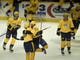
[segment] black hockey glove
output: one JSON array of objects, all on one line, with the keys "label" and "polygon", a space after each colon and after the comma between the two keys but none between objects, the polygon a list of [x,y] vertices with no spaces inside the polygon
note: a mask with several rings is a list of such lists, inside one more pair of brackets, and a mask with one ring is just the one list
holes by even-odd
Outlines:
[{"label": "black hockey glove", "polygon": [[11,29],[11,25],[7,25],[9,26],[6,28],[10,30]]},{"label": "black hockey glove", "polygon": [[58,28],[57,31],[56,35],[57,34],[59,37],[61,33],[60,31],[60,28]]},{"label": "black hockey glove", "polygon": [[74,36],[76,34],[73,32],[71,32],[71,36]]},{"label": "black hockey glove", "polygon": [[36,35],[40,35],[44,32],[41,30],[39,32],[38,31]]}]

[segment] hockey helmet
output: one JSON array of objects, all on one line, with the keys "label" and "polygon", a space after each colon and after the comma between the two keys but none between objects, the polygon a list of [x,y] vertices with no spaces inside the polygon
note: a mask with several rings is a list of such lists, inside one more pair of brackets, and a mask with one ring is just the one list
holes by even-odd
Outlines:
[{"label": "hockey helmet", "polygon": [[63,16],[64,17],[68,16],[68,13],[64,13]]},{"label": "hockey helmet", "polygon": [[19,13],[20,12],[16,11],[15,10],[14,15],[19,15]]},{"label": "hockey helmet", "polygon": [[29,24],[27,23],[26,24],[25,22],[24,27],[26,30],[29,26]]},{"label": "hockey helmet", "polygon": [[29,24],[36,25],[36,21],[33,21]]}]

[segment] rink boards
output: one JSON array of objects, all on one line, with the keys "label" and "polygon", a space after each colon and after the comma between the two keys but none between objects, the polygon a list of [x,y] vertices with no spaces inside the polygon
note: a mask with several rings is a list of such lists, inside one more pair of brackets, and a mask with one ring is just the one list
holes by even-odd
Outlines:
[{"label": "rink boards", "polygon": [[[65,3],[62,7],[63,10],[59,11],[56,10],[56,9],[58,5],[58,3],[50,2],[49,3],[45,2],[41,2],[39,5],[38,11],[36,12],[36,16],[34,18],[35,20],[40,21],[40,20],[48,22],[57,22],[62,19],[62,16],[63,14],[69,6],[69,4]],[[24,12],[25,6],[26,8],[29,4],[29,2],[23,2],[19,4],[19,13],[20,11],[19,16],[23,19],[21,20],[25,20],[24,16]],[[9,6],[4,8],[3,7],[0,11],[0,20],[7,20],[8,18],[5,13],[6,13],[6,12],[12,5]],[[6,3],[7,2],[2,2],[2,6],[4,6]],[[10,13],[10,16],[12,16],[12,13]],[[76,7],[76,4],[75,5]]]}]

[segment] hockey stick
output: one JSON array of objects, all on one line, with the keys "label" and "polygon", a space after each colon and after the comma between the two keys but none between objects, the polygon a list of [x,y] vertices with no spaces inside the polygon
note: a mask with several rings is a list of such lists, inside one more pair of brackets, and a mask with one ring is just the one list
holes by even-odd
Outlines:
[{"label": "hockey stick", "polygon": [[[47,27],[39,31],[43,31],[49,28],[51,28],[51,26]],[[42,36],[41,35],[41,34],[34,37],[35,38]]]},{"label": "hockey stick", "polygon": [[[4,36],[6,33],[4,33],[0,35],[0,37]],[[20,39],[16,37],[15,39],[19,40]]]},{"label": "hockey stick", "polygon": [[47,27],[41,30],[45,30],[52,27],[50,26]]},{"label": "hockey stick", "polygon": [[4,36],[6,33],[4,33],[0,35],[0,37]]},{"label": "hockey stick", "polygon": [[[4,36],[6,33],[4,33],[0,35],[0,37]],[[11,27],[11,29],[12,29],[12,28]]]},{"label": "hockey stick", "polygon": [[[43,29],[42,30],[42,31],[47,29],[52,27],[50,26],[48,27],[47,27]],[[32,38],[36,38],[42,36],[40,35],[42,34],[38,35]],[[15,38],[18,40],[23,40],[20,38]],[[41,30],[40,29],[40,31],[41,31]],[[28,41],[27,40],[27,42],[28,42]]]}]

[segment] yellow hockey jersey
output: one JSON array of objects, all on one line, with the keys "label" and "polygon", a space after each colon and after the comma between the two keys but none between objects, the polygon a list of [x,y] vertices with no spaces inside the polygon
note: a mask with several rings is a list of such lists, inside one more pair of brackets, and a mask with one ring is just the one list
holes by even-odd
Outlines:
[{"label": "yellow hockey jersey", "polygon": [[71,28],[75,28],[74,27],[73,23],[71,19],[66,20],[68,21],[61,20],[59,23],[58,28],[62,29],[60,31],[65,33],[70,32],[71,32]]},{"label": "yellow hockey jersey", "polygon": [[26,30],[31,32],[33,34],[26,34],[26,36],[24,38],[24,42],[28,42],[33,40],[33,39],[36,35],[36,34],[39,30],[40,29],[36,26],[32,27],[34,28],[29,27],[28,26]]},{"label": "yellow hockey jersey", "polygon": [[32,31],[34,38],[39,30],[38,26],[36,26],[38,25],[34,26]]},{"label": "yellow hockey jersey", "polygon": [[31,34],[32,32],[31,33],[32,29],[33,28],[28,27],[26,30],[30,33],[26,34],[26,36],[24,38],[24,42],[28,42],[33,40],[33,34]]},{"label": "yellow hockey jersey", "polygon": [[26,8],[27,12],[28,11],[36,12],[38,10],[39,2],[38,0],[30,0],[30,5],[27,7]]},{"label": "yellow hockey jersey", "polygon": [[10,17],[7,23],[7,25],[11,25],[12,28],[14,28],[18,25],[21,25],[22,20],[20,19],[22,18],[19,18],[16,20],[15,21],[13,16],[11,19]]}]

